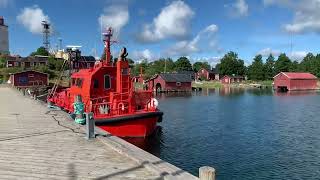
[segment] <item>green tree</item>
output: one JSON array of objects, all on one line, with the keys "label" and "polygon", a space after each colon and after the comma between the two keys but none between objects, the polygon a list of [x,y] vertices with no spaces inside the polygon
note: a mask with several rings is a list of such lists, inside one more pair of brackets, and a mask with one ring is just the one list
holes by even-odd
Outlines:
[{"label": "green tree", "polygon": [[265,78],[269,80],[270,80],[271,78],[272,80],[275,75],[275,71],[274,66],[275,62],[274,58],[272,54],[270,54],[266,60],[265,66],[264,70],[265,68]]},{"label": "green tree", "polygon": [[254,80],[264,80],[265,78],[265,71],[263,62],[262,57],[262,55],[256,55],[252,63],[248,68],[248,75],[249,79]]},{"label": "green tree", "polygon": [[2,68],[6,67],[6,59],[4,57],[0,56],[0,68]]},{"label": "green tree", "polygon": [[293,61],[290,66],[289,71],[292,72],[298,72],[299,70],[299,62],[297,61]]},{"label": "green tree", "polygon": [[180,57],[175,63],[175,70],[179,71],[181,70],[185,70],[187,71],[192,70],[192,66],[188,58],[186,57]]},{"label": "green tree", "polygon": [[202,61],[204,62],[195,62],[193,65],[193,70],[196,72],[198,72],[201,68],[210,69],[210,66],[208,62]]},{"label": "green tree", "polygon": [[275,63],[275,70],[276,74],[280,72],[288,72],[290,69],[292,63],[290,59],[287,57],[285,53],[281,53],[283,54],[280,54],[276,62]]},{"label": "green tree", "polygon": [[219,64],[216,65],[216,67],[220,73],[220,74],[225,75],[234,75],[232,74],[239,75],[244,75],[246,70],[246,68],[244,65],[244,61],[239,59],[237,53],[231,51],[224,55]]},{"label": "green tree", "polygon": [[32,56],[39,55],[44,56],[48,56],[49,54],[49,52],[45,49],[46,48],[42,46],[40,47],[36,50],[36,51],[31,53],[30,55]]}]

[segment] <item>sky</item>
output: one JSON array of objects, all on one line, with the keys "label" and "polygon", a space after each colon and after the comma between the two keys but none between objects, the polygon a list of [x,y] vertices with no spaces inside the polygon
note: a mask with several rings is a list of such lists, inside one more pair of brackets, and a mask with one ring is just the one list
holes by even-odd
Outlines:
[{"label": "sky", "polygon": [[41,21],[46,20],[51,23],[52,29],[50,41],[52,48],[56,48],[60,37],[64,46],[69,45],[80,45],[84,55],[101,55],[103,47],[100,32],[111,26],[114,31],[113,39],[117,41],[112,48],[115,57],[122,47],[126,47],[129,53],[129,57],[137,61],[143,59],[151,61],[161,57],[170,57],[176,59],[181,56],[187,56],[192,62],[199,61],[207,61],[212,65],[216,64],[224,54],[230,51],[236,51],[240,58],[244,60],[247,65],[251,63],[254,56],[261,53],[266,58],[270,53],[277,57],[282,51],[293,59],[299,61],[309,52],[318,53],[318,47],[320,27],[320,0],[184,0],[92,0],[88,1],[82,0],[57,0],[53,1],[35,0],[0,0],[0,16],[4,16],[5,22],[9,27],[10,54],[28,55],[42,45],[42,30]]}]

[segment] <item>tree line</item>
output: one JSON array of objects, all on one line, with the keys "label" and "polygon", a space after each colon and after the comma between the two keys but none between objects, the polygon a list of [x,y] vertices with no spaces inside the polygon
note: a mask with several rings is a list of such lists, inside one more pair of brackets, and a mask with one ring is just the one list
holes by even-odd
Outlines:
[{"label": "tree line", "polygon": [[[220,61],[215,67],[220,75],[234,75],[247,76],[251,80],[261,81],[262,80],[271,80],[274,76],[280,72],[310,72],[320,78],[320,54],[315,55],[311,53],[308,53],[301,62],[293,61],[284,53],[280,54],[277,59],[271,54],[264,60],[261,54],[256,55],[249,66],[245,66],[244,61],[238,57],[237,53],[230,51],[223,56]],[[127,58],[131,67],[132,75],[139,75],[141,69],[145,79],[148,78],[156,74],[166,72],[173,72],[190,71],[197,72],[202,68],[211,69],[210,64],[205,60],[192,63],[187,57],[181,57],[174,61],[172,58],[162,58],[150,62],[146,60],[136,63],[131,58]],[[36,55],[41,55],[45,56],[49,55],[48,60],[48,66],[44,67],[35,67],[39,70],[48,73],[53,77],[55,72],[60,71],[62,66],[63,61],[57,61],[52,55],[51,57],[44,47],[40,47],[29,55],[33,56]],[[0,56],[0,68],[4,68],[6,63],[5,58]],[[112,58],[113,62],[117,62],[117,58]],[[11,74],[11,70],[2,70],[2,72],[10,71]],[[104,59],[105,55],[103,53],[102,58]]]},{"label": "tree line", "polygon": [[[220,75],[234,75],[247,76],[249,80],[261,81],[266,80],[272,80],[274,76],[280,72],[309,72],[320,78],[320,54],[315,55],[311,53],[309,53],[305,56],[301,62],[291,60],[285,53],[280,54],[276,59],[271,53],[264,61],[262,55],[259,54],[254,57],[252,63],[246,67],[243,60],[239,58],[237,53],[231,51],[227,53],[221,58],[220,63],[216,64],[215,68],[216,68]],[[149,77],[155,74],[163,72],[168,72],[191,71],[198,72],[202,68],[211,69],[209,63],[205,61],[199,61],[191,64],[190,60],[186,57],[181,57],[174,61],[170,58],[165,59],[163,58],[150,62],[144,60],[140,63],[133,65],[133,71],[135,75],[138,75],[142,66],[144,77]]]}]

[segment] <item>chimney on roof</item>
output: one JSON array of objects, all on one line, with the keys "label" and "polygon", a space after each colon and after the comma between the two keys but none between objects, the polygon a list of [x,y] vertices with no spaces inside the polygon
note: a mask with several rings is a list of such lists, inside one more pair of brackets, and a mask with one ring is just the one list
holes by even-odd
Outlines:
[{"label": "chimney on roof", "polygon": [[4,20],[3,16],[0,16],[0,25],[4,25]]}]

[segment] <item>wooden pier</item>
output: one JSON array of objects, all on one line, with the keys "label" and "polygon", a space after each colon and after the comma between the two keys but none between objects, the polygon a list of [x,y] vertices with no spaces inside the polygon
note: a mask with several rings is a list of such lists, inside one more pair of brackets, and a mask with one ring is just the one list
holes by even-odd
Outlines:
[{"label": "wooden pier", "polygon": [[6,87],[0,87],[0,179],[130,179],[199,179],[194,176],[118,138],[98,130],[97,138],[90,140],[85,139],[84,127],[73,123],[68,117],[65,112],[58,110],[50,110],[38,101],[32,99],[13,89]]}]

